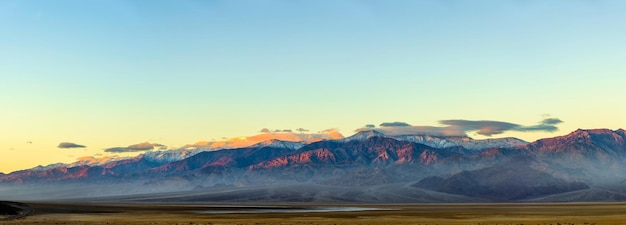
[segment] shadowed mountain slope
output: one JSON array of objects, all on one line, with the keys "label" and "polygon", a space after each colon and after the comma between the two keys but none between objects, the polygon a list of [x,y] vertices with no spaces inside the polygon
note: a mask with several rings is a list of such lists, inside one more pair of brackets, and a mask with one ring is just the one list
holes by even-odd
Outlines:
[{"label": "shadowed mountain slope", "polygon": [[[275,187],[306,184],[340,188],[355,188],[359,190],[368,190],[372,187],[400,184],[408,187],[432,190],[427,193],[444,193],[498,201],[559,198],[582,199],[618,198],[626,192],[626,188],[606,191],[595,191],[595,187],[611,185],[622,187],[626,178],[626,133],[622,129],[613,131],[605,129],[578,130],[564,136],[544,139],[524,145],[516,139],[475,140],[463,137],[387,136],[375,131],[364,131],[342,140],[326,140],[307,144],[274,140],[263,142],[244,148],[185,153],[179,152],[161,152],[96,164],[83,164],[76,166],[56,164],[52,167],[40,167],[0,175],[0,188],[13,196],[63,198],[73,195],[92,196],[189,191],[225,187],[241,188],[270,186]],[[471,149],[458,145],[442,146],[460,142],[473,145],[484,143],[495,147]],[[577,193],[596,196],[588,197],[564,193]],[[383,192],[377,192],[380,199],[393,199],[383,196]],[[594,191],[581,191],[589,187]],[[393,190],[410,190],[405,188]]]},{"label": "shadowed mountain slope", "polygon": [[517,200],[533,197],[573,191],[588,188],[587,184],[580,182],[568,182],[562,179],[554,177],[548,173],[541,171],[537,168],[542,166],[532,158],[527,156],[518,156],[504,163],[490,167],[471,171],[465,171],[458,173],[446,178],[438,177],[428,177],[415,184],[414,186],[433,190],[441,192],[468,196],[481,197],[499,200]]}]

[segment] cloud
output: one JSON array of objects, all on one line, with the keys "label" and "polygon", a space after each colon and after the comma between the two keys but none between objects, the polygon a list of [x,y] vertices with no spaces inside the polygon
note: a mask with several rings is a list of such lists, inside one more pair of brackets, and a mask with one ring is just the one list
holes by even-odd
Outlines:
[{"label": "cloud", "polygon": [[161,144],[155,143],[144,142],[138,144],[130,145],[126,147],[117,147],[109,148],[105,149],[105,152],[112,152],[116,153],[129,152],[136,152],[152,150],[156,147],[160,149],[162,149],[166,148],[166,146]]},{"label": "cloud", "polygon": [[356,129],[354,132],[358,132],[365,131],[375,130],[375,128],[376,126],[372,124],[366,124],[364,127]]},{"label": "cloud", "polygon": [[236,137],[224,140],[216,141],[201,141],[183,146],[182,148],[204,148],[216,150],[217,149],[223,149],[247,147],[264,141],[275,140],[290,141],[297,142],[310,143],[322,140],[333,140],[342,139],[343,135],[336,129],[328,129],[315,133],[291,132],[291,130],[277,130],[277,132],[263,133],[252,136],[246,136]]},{"label": "cloud", "polygon": [[541,123],[543,124],[554,125],[558,124],[563,123],[563,121],[557,118],[546,118],[548,119],[544,119]]},{"label": "cloud", "polygon": [[[258,132],[263,133],[279,133],[284,132],[295,132],[291,129],[276,129],[272,130],[267,128],[263,128]],[[309,132],[310,130],[302,128],[299,128],[294,131],[302,133]]]},{"label": "cloud", "polygon": [[86,146],[73,143],[67,142],[63,142],[61,143],[56,147],[61,148],[66,148],[64,149],[71,148],[85,148]]},{"label": "cloud", "polygon": [[402,126],[398,127],[391,127],[369,128],[361,128],[356,130],[355,132],[374,130],[378,131],[386,135],[394,136],[403,135],[420,135],[443,136],[466,136],[465,132],[456,128],[450,127],[421,126]]},{"label": "cloud", "polygon": [[479,121],[463,120],[444,120],[440,121],[441,124],[459,128],[465,132],[475,131],[479,134],[489,136],[496,134],[500,134],[508,131],[531,132],[538,131],[549,132],[553,132],[559,130],[555,125],[564,122],[557,118],[546,118],[536,125],[525,126],[523,125],[513,123],[497,121],[493,121],[483,120]]},{"label": "cloud", "polygon": [[143,142],[145,143],[142,143],[131,145],[127,147],[128,149],[141,151],[150,150],[154,149],[154,147],[164,147],[164,145],[155,143]]},{"label": "cloud", "polygon": [[323,134],[335,134],[342,135],[339,132],[339,130],[335,128],[329,128],[331,129],[326,129],[318,132],[318,133]]},{"label": "cloud", "polygon": [[453,129],[457,129],[464,132],[475,131],[479,134],[489,136],[496,134],[500,134],[505,131],[514,129],[517,127],[522,126],[520,125],[506,122],[496,121],[482,120],[478,121],[466,120],[440,120],[440,124],[451,126]]},{"label": "cloud", "polygon": [[382,123],[378,126],[385,127],[406,127],[411,126],[410,124],[403,122],[386,122]]},{"label": "cloud", "polygon": [[534,125],[522,125],[514,123],[500,121],[482,120],[442,120],[438,122],[443,126],[412,126],[407,123],[402,122],[382,123],[379,128],[368,127],[357,129],[356,132],[365,131],[374,129],[387,135],[420,135],[443,136],[467,136],[467,132],[475,132],[480,135],[489,136],[503,133],[508,131],[529,132],[553,132],[558,130],[557,124],[563,123],[563,121],[557,118],[547,118]]},{"label": "cloud", "polygon": [[517,130],[520,131],[524,132],[529,131],[542,131],[551,132],[558,131],[558,127],[555,126],[558,124],[563,123],[563,121],[557,118],[548,118],[543,120],[539,123],[540,124],[529,126],[523,126],[518,128]]},{"label": "cloud", "polygon": [[111,148],[108,148],[103,151],[108,152],[115,153],[132,152],[137,152],[136,150],[132,150],[125,147],[115,147]]},{"label": "cloud", "polygon": [[265,133],[271,133],[271,129],[270,131],[268,128],[264,128],[262,129],[258,132]]}]

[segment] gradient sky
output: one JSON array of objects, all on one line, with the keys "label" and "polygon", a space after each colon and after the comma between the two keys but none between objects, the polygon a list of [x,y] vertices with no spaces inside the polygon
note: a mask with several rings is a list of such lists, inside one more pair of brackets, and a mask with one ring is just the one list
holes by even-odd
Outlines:
[{"label": "gradient sky", "polygon": [[[351,1],[347,0],[283,1],[117,1],[70,1],[0,0],[0,155],[0,171],[5,172],[58,162],[70,162],[81,156],[103,154],[103,149],[148,141],[176,147],[199,141],[257,134],[261,128],[280,129],[306,128],[313,132],[336,127],[346,136],[366,124],[400,121],[416,125],[439,126],[438,121],[451,119],[492,120],[531,125],[549,116],[564,120],[557,132],[509,132],[492,137],[514,136],[528,141],[568,133],[578,128],[626,128],[624,88],[626,84],[626,1]],[[60,149],[56,147],[61,141],[87,145],[86,149]],[[473,138],[487,138],[470,132]]]}]

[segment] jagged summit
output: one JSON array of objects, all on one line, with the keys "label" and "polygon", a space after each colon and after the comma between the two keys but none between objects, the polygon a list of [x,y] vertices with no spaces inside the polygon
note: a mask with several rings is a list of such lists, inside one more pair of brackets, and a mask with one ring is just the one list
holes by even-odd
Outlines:
[{"label": "jagged summit", "polygon": [[510,137],[508,138],[486,139],[482,140],[476,140],[467,136],[435,136],[424,134],[400,135],[388,135],[376,130],[368,130],[364,131],[361,131],[352,136],[344,139],[344,142],[356,141],[363,141],[373,137],[386,137],[401,141],[404,141],[422,144],[432,147],[439,148],[443,148],[459,146],[472,150],[477,150],[493,148],[513,148],[526,145],[528,142],[515,138]]},{"label": "jagged summit", "polygon": [[381,132],[374,130],[364,130],[366,131],[361,131],[349,137],[344,139],[344,142],[357,141],[363,141],[368,139],[372,137],[386,137],[386,135]]},{"label": "jagged summit", "polygon": [[606,129],[580,129],[580,128],[566,135],[549,138],[541,139],[536,142],[546,144],[554,144],[566,142],[583,142],[602,141],[602,139],[608,138],[609,140],[616,141],[620,143],[624,143],[624,139],[626,138],[626,134],[623,129],[614,130]]},{"label": "jagged summit", "polygon": [[573,159],[571,160],[602,162],[607,165],[617,165],[622,161],[622,157],[626,156],[626,134],[618,130],[614,131],[609,129],[579,129],[563,136],[541,139],[529,145],[528,149],[542,155],[542,157],[557,155],[563,159]]},{"label": "jagged summit", "polygon": [[605,134],[614,133],[623,129],[615,130],[615,131],[608,129],[604,128],[598,129],[584,129],[578,128],[578,129],[570,133],[570,135],[573,134],[579,134],[583,133],[594,134]]},{"label": "jagged summit", "polygon": [[398,140],[407,141],[418,143],[438,148],[444,148],[457,146],[461,146],[467,149],[474,150],[478,150],[494,148],[514,148],[526,145],[528,144],[528,142],[515,138],[505,138],[489,139],[479,140],[473,139],[469,137],[458,137],[460,136],[448,137],[433,136],[423,135],[403,135],[392,137]]},{"label": "jagged summit", "polygon": [[[74,188],[80,185],[112,185],[97,189],[85,188],[84,196],[95,195],[127,195],[129,188],[115,188],[119,185],[131,186],[134,193],[161,193],[191,189],[199,185],[206,187],[221,185],[244,187],[291,184],[317,184],[335,186],[364,187],[382,187],[379,185],[401,184],[411,187],[417,182],[417,187],[443,193],[500,200],[533,198],[565,193],[599,185],[621,185],[626,178],[626,136],[623,129],[615,130],[602,129],[586,130],[581,129],[564,136],[540,140],[529,144],[514,138],[476,140],[469,137],[446,137],[422,135],[384,135],[385,130],[371,130],[360,132],[346,139],[321,141],[310,144],[273,139],[252,146],[218,151],[188,150],[150,151],[134,158],[116,159],[112,161],[89,158],[80,160],[80,166],[39,167],[0,175],[0,187],[14,187],[16,191],[33,187],[36,193],[24,195],[36,199],[54,197],[47,195],[33,195],[52,185]],[[77,197],[75,192],[62,192],[61,197]],[[486,146],[520,146],[515,148],[501,147],[482,149]],[[13,197],[13,192],[7,191],[3,197]],[[292,194],[286,193],[279,198],[292,198]],[[599,200],[612,200],[608,197]]]},{"label": "jagged summit", "polygon": [[142,154],[136,157],[142,157],[151,161],[163,163],[172,162],[188,158],[199,153],[205,151],[202,149],[196,149],[192,150],[188,149],[176,149],[178,150],[155,151],[147,152]]}]

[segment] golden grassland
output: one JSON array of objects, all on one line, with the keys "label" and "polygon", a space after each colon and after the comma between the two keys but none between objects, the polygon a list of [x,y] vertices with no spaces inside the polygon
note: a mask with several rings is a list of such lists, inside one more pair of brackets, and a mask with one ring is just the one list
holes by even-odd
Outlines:
[{"label": "golden grassland", "polygon": [[[244,224],[248,225],[291,224],[324,224],[328,225],[341,224],[351,225],[364,224],[418,224],[422,225],[467,224],[501,225],[505,224],[544,225],[626,224],[626,203],[590,203],[538,204],[397,204],[375,205],[323,205],[334,207],[364,207],[381,209],[370,211],[335,212],[314,212],[266,213],[239,213],[207,214],[197,213],[198,210],[208,210],[207,206],[191,205],[129,205],[121,204],[107,205],[85,204],[57,204],[29,203],[36,210],[35,214],[24,219],[12,221],[0,221],[0,224],[106,224],[110,225],[125,224],[162,225],[177,224],[181,225],[200,224]],[[319,205],[279,205],[283,207],[312,208],[323,206]]]}]

